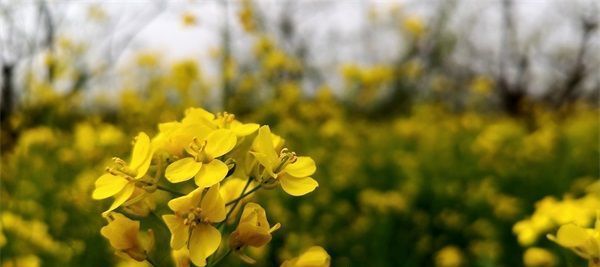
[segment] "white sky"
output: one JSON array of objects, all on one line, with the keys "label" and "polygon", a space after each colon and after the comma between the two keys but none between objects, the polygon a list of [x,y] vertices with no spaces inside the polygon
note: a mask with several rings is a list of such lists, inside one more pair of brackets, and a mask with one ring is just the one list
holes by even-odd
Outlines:
[{"label": "white sky", "polygon": [[[220,30],[225,19],[222,0],[165,0],[160,8],[150,0],[114,0],[104,1],[82,0],[78,1],[48,0],[61,22],[59,30],[65,34],[90,43],[90,47],[105,47],[114,52],[114,47],[119,47],[119,40],[125,40],[124,36],[134,30],[133,39],[119,57],[119,66],[140,51],[159,52],[165,59],[172,61],[184,58],[196,58],[208,74],[217,71],[209,53],[220,46]],[[385,62],[398,53],[399,41],[390,34],[371,32],[366,19],[367,10],[372,7],[382,13],[398,3],[407,15],[416,14],[428,19],[434,12],[434,7],[447,0],[403,0],[391,1],[355,0],[319,0],[297,1],[291,0],[295,3],[292,16],[302,36],[308,39],[310,50],[319,52],[313,56],[313,61],[323,69],[334,69],[342,62],[356,62],[369,63],[365,59]],[[590,6],[595,0],[515,0],[520,39],[542,36],[548,40],[545,47],[536,48],[538,53],[545,53],[549,46],[573,46],[573,26],[572,14],[578,12],[578,8]],[[479,47],[494,55],[499,49],[500,10],[501,0],[461,0],[449,25],[454,28],[471,27]],[[242,54],[248,51],[250,41],[241,30],[236,16],[240,1],[229,0],[230,11],[228,16],[232,30],[234,51]],[[39,2],[33,0],[0,0],[0,5],[16,1],[22,11],[16,23],[34,30],[36,23],[31,15]],[[267,21],[275,21],[288,1],[267,0],[256,3],[266,15]],[[87,10],[92,5],[100,5],[110,16],[109,24],[103,23],[97,24],[86,22]],[[183,27],[181,17],[185,12],[197,16],[198,26]],[[599,47],[597,37],[594,46]],[[10,48],[2,53],[10,54]]]}]

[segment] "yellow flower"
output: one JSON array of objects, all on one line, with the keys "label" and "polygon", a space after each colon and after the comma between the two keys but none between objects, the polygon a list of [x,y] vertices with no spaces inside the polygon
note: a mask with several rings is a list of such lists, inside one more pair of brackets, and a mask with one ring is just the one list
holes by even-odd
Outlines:
[{"label": "yellow flower", "polygon": [[330,257],[326,251],[321,247],[317,246],[313,246],[299,256],[299,257],[288,260],[282,263],[281,267],[330,267]]},{"label": "yellow flower", "polygon": [[187,146],[192,142],[194,138],[204,138],[215,128],[210,121],[214,118],[213,114],[202,109],[188,109],[184,118],[181,122],[175,121],[159,124],[159,133],[152,141],[153,147],[158,151],[165,152],[171,155],[178,157],[182,156],[185,148]]},{"label": "yellow flower", "polygon": [[115,200],[107,211],[108,212],[113,210],[120,206],[132,196],[136,187],[136,182],[146,175],[152,159],[153,151],[151,146],[149,136],[142,132],[136,137],[132,154],[131,161],[128,166],[125,161],[118,158],[113,158],[117,168],[107,168],[107,173],[98,178],[95,183],[95,189],[93,192],[92,197],[97,200],[115,196]]},{"label": "yellow flower", "polygon": [[187,195],[172,200],[168,202],[169,208],[174,211],[175,215],[166,215],[162,216],[171,233],[170,245],[174,250],[178,250],[187,247],[189,250],[191,261],[198,266],[205,266],[207,258],[215,252],[219,246],[221,241],[221,233],[211,224],[220,222],[224,220],[226,216],[225,202],[220,195],[219,190],[219,183],[214,185],[203,195],[203,188],[199,187]]},{"label": "yellow flower", "polygon": [[108,239],[112,247],[113,247],[117,250],[116,254],[124,257],[128,256],[138,261],[143,261],[147,258],[147,254],[152,248],[154,244],[154,236],[152,230],[148,230],[147,234],[143,235],[139,232],[140,228],[140,222],[132,220],[121,214],[117,213],[113,213],[108,216],[109,220],[109,224],[103,227],[100,232],[103,236]]},{"label": "yellow flower", "polygon": [[255,203],[248,203],[244,208],[240,221],[235,231],[230,235],[230,246],[232,249],[239,250],[245,246],[260,247],[266,245],[271,239],[271,233],[280,228],[279,222],[272,227],[270,227],[267,219],[265,210],[259,205]]},{"label": "yellow flower", "polygon": [[279,181],[284,191],[289,194],[295,196],[303,195],[313,191],[319,185],[316,181],[310,177],[316,170],[315,162],[309,157],[296,157],[295,153],[290,152],[286,149],[282,149],[278,157],[275,148],[275,141],[268,126],[262,126],[253,144],[253,151],[251,152],[263,167],[265,172],[270,177]]},{"label": "yellow flower", "polygon": [[436,265],[436,266],[441,267],[456,267],[461,266],[463,260],[463,256],[461,250],[455,246],[446,246],[436,253],[436,259],[435,257]]},{"label": "yellow flower", "polygon": [[192,13],[191,12],[187,12],[183,14],[182,15],[182,22],[184,26],[193,26],[197,24],[197,20],[196,16]]},{"label": "yellow flower", "polygon": [[582,258],[589,260],[589,266],[600,266],[600,217],[596,222],[594,229],[588,229],[571,223],[561,226],[557,232],[556,236],[548,235],[549,239],[566,248],[570,249]]},{"label": "yellow flower", "polygon": [[185,149],[192,157],[186,157],[174,162],[167,167],[165,172],[165,176],[170,182],[175,183],[183,182],[195,177],[195,183],[201,188],[206,188],[218,183],[225,178],[229,169],[227,165],[220,160],[216,159],[232,150],[236,144],[236,136],[230,130],[219,129],[209,134],[206,138],[202,140],[195,138],[191,144]]},{"label": "yellow flower", "polygon": [[2,261],[2,267],[37,267],[41,266],[41,261],[39,257],[35,255],[31,254],[32,255],[20,256],[16,258],[8,259],[5,256]]},{"label": "yellow flower", "polygon": [[212,129],[224,129],[231,130],[237,137],[241,137],[249,135],[255,132],[259,127],[259,125],[255,123],[249,123],[245,124],[235,119],[235,115],[226,112],[218,113],[215,117],[215,115],[201,108],[188,108],[185,113],[187,113],[185,117],[182,121],[182,123],[193,124],[206,124],[210,125]]},{"label": "yellow flower", "polygon": [[255,123],[250,123],[244,124],[239,121],[235,120],[235,116],[226,112],[217,114],[213,122],[219,129],[228,129],[234,132],[237,137],[241,137],[249,135],[255,132],[259,127],[259,125]]},{"label": "yellow flower", "polygon": [[185,247],[180,248],[182,249],[176,250],[172,250],[171,256],[172,256],[174,262],[176,267],[190,267],[190,259],[189,250]]},{"label": "yellow flower", "polygon": [[523,256],[523,261],[526,267],[548,267],[555,266],[556,260],[554,255],[548,251],[544,249],[536,247],[531,247],[526,250]]},{"label": "yellow flower", "polygon": [[402,21],[403,27],[403,28],[415,38],[419,38],[424,34],[425,30],[425,26],[423,22],[422,18],[421,18],[417,16],[411,16],[406,18],[405,18],[403,22]]},{"label": "yellow flower", "polygon": [[473,93],[481,95],[489,95],[492,90],[494,85],[494,81],[490,78],[489,77],[480,75],[480,76],[475,77],[471,82],[469,86],[470,89]]}]

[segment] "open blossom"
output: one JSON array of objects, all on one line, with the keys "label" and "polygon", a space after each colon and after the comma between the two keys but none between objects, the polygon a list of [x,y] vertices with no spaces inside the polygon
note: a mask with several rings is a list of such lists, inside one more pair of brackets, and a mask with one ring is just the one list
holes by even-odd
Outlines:
[{"label": "open blossom", "polygon": [[191,261],[198,266],[205,266],[207,258],[215,252],[221,243],[221,233],[211,224],[220,222],[224,220],[226,216],[225,204],[219,192],[219,185],[215,184],[203,195],[203,188],[199,187],[187,195],[169,201],[168,206],[175,214],[162,216],[171,233],[171,237],[170,244],[173,250],[177,250],[187,247],[189,251]]},{"label": "open blossom", "polygon": [[154,244],[154,236],[152,230],[150,230],[145,234],[140,233],[140,222],[132,220],[121,214],[117,213],[113,213],[108,216],[109,220],[109,224],[103,227],[100,232],[110,242],[111,246],[117,250],[117,255],[124,256],[128,256],[137,261],[143,261],[147,258],[147,254],[152,248]]},{"label": "open blossom", "polygon": [[130,164],[118,158],[114,158],[116,168],[107,168],[107,173],[98,178],[95,183],[95,189],[92,195],[93,199],[104,199],[115,195],[115,200],[107,211],[108,212],[113,210],[125,203],[133,194],[136,188],[136,184],[141,178],[145,176],[149,168],[152,159],[153,151],[151,146],[149,136],[142,132],[136,136]]},{"label": "open blossom", "polygon": [[236,144],[236,137],[232,132],[220,129],[212,132],[206,138],[201,140],[196,138],[186,149],[190,156],[186,157],[174,162],[167,167],[165,175],[168,180],[173,183],[183,182],[195,177],[195,182],[199,187],[204,188],[209,187],[219,182],[225,178],[229,169],[225,163],[217,158],[227,153],[233,149]]},{"label": "open blossom", "polygon": [[276,139],[275,141],[268,126],[262,126],[259,130],[258,134],[252,146],[253,151],[252,153],[263,168],[264,166],[264,171],[268,177],[275,179],[280,183],[284,191],[289,194],[295,196],[303,195],[313,191],[319,185],[314,179],[310,177],[316,170],[315,162],[309,157],[296,157],[295,153],[289,152],[284,148],[278,156],[275,149]]}]

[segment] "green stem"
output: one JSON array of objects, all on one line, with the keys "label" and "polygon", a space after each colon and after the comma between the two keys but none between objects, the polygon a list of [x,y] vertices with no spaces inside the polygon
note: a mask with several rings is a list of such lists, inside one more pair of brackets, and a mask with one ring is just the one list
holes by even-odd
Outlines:
[{"label": "green stem", "polygon": [[251,183],[253,179],[251,176],[248,180],[241,192],[239,197],[233,200],[226,203],[226,206],[233,204],[233,205],[227,213],[225,219],[217,225],[218,230],[222,230],[222,226],[224,226],[227,221],[232,213],[236,208],[242,198],[248,195],[245,193],[247,189]]},{"label": "green stem", "polygon": [[228,206],[232,204],[234,204],[234,208],[240,200],[241,200],[247,196],[253,193],[259,189],[260,189],[262,185],[259,185],[255,187],[254,188],[247,192],[242,194],[242,195],[235,199],[226,203],[226,206]]},{"label": "green stem", "polygon": [[217,264],[228,256],[232,251],[231,249],[228,249],[226,253],[223,254],[212,263],[211,262],[210,266],[217,266]]},{"label": "green stem", "polygon": [[185,194],[178,192],[163,186],[159,185],[157,185],[157,189],[160,190],[165,191],[177,196],[184,196]]}]

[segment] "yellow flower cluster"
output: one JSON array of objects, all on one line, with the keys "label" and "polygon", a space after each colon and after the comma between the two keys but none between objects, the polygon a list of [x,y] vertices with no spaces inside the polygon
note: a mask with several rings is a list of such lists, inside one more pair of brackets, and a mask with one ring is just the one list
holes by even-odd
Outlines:
[{"label": "yellow flower cluster", "polygon": [[[251,123],[243,123],[235,119],[234,115],[224,112],[216,115],[200,108],[189,108],[182,120],[163,123],[158,126],[160,132],[152,138],[142,131],[135,137],[130,162],[115,157],[113,166],[106,168],[106,172],[96,180],[92,197],[98,200],[114,197],[113,203],[103,214],[109,222],[101,231],[119,256],[156,265],[150,256],[155,237],[151,228],[144,234],[140,233],[140,223],[114,211],[121,208],[124,212],[143,217],[151,213],[157,216],[158,207],[148,203],[154,201],[153,192],[166,191],[176,197],[165,201],[170,211],[160,217],[171,233],[170,242],[175,261],[180,266],[188,266],[190,261],[197,266],[215,265],[233,251],[245,262],[251,263],[255,261],[242,252],[245,247],[261,247],[270,242],[272,233],[280,227],[279,223],[270,226],[265,210],[259,204],[245,201],[258,189],[272,189],[280,186],[288,195],[301,196],[316,190],[318,183],[311,177],[316,171],[315,161],[308,157],[298,156],[283,146],[284,140],[270,131],[269,127]],[[295,260],[285,262],[284,266],[327,266],[330,258],[324,250],[311,248],[306,254]],[[217,257],[211,257],[219,250],[224,233],[229,235],[228,250]],[[227,224],[236,223],[237,227],[228,232]],[[175,187],[190,191],[181,194]],[[238,205],[244,205],[240,216]]]},{"label": "yellow flower cluster", "polygon": [[[45,253],[62,257],[67,261],[73,253],[73,249],[68,246],[68,244],[64,244],[54,239],[49,233],[47,225],[42,222],[31,220],[26,220],[19,216],[10,212],[4,212],[0,214],[0,233],[3,232],[9,233],[19,237],[23,240],[27,240],[27,245],[39,249]],[[0,248],[6,244],[6,239],[3,233],[0,237]]]},{"label": "yellow flower cluster", "polygon": [[588,267],[596,267],[600,266],[600,211],[597,211],[597,214],[595,224],[593,228],[586,228],[573,223],[569,223],[561,226],[555,235],[548,235],[549,239],[564,247],[569,249],[584,259],[588,260]]},{"label": "yellow flower cluster", "polygon": [[513,231],[517,234],[518,240],[522,245],[531,245],[536,242],[540,235],[547,233],[557,226],[572,223],[576,225],[585,226],[589,225],[592,221],[596,213],[600,208],[600,183],[597,182],[589,187],[587,194],[579,198],[575,198],[567,197],[560,201],[553,197],[546,197],[536,203],[536,209],[530,218],[518,222],[513,226]]}]

